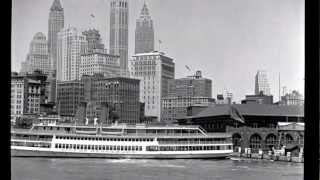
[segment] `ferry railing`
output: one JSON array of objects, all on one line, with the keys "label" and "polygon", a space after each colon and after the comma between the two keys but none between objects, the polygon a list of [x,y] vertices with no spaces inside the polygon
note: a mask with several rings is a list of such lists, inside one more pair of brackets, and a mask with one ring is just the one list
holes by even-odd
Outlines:
[{"label": "ferry railing", "polygon": [[159,145],[162,145],[167,144],[165,145],[172,144],[204,144],[208,145],[221,144],[229,144],[232,142],[228,141],[218,141],[206,142],[202,142],[196,141],[198,142],[190,141],[189,142],[183,141],[165,141],[167,142],[162,141],[158,141]]}]

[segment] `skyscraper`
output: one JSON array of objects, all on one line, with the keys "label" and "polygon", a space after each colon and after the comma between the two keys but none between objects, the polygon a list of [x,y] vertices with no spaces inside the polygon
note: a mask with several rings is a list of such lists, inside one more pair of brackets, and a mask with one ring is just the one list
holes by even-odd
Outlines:
[{"label": "skyscraper", "polygon": [[196,105],[200,105],[207,106],[213,102],[212,93],[212,80],[202,77],[201,71],[196,71],[195,75],[189,76],[185,78],[175,79],[168,79],[168,92],[167,96],[162,98],[161,101],[162,108],[161,110],[162,114],[161,117],[161,121],[164,121],[168,123],[172,123],[175,119],[187,116],[187,107]]},{"label": "skyscraper", "polygon": [[81,54],[85,52],[87,47],[87,44],[86,37],[81,34],[76,28],[72,27],[68,28],[64,28],[58,33],[57,46],[57,81],[62,81],[79,80],[80,78],[80,66]]},{"label": "skyscraper", "polygon": [[261,94],[261,92],[265,95],[270,95],[270,88],[269,83],[267,77],[267,72],[263,70],[259,70],[256,75],[255,78],[255,95],[257,95]]},{"label": "skyscraper", "polygon": [[49,74],[50,70],[50,64],[48,54],[47,40],[44,34],[40,32],[39,32],[34,35],[33,39],[30,44],[29,51],[25,62],[22,63],[22,67],[21,72],[26,73],[32,73],[36,70],[40,70],[45,74]]},{"label": "skyscraper", "polygon": [[127,76],[128,70],[128,18],[129,15],[128,2],[127,0],[111,0],[110,21],[110,47],[109,45],[110,50],[110,54],[116,55],[120,55],[120,64],[121,74],[125,76]]},{"label": "skyscraper", "polygon": [[50,11],[48,23],[48,49],[51,67],[52,71],[56,71],[57,51],[57,34],[64,26],[64,11],[61,5],[59,0],[54,0],[54,1],[50,9]]},{"label": "skyscraper", "polygon": [[88,41],[88,52],[92,52],[95,49],[104,49],[104,45],[101,41],[103,40],[101,40],[99,31],[95,29],[90,29],[81,33],[85,36],[86,36],[86,40]]},{"label": "skyscraper", "polygon": [[167,96],[168,92],[168,82],[170,79],[174,79],[175,65],[172,58],[165,56],[165,54],[161,52],[152,52],[146,53],[135,54],[130,62],[130,69],[131,77],[138,79],[140,79],[140,102],[145,103],[145,116],[156,116],[160,122],[161,118],[161,98]]},{"label": "skyscraper", "polygon": [[144,3],[143,7],[141,11],[139,19],[138,18],[136,22],[135,39],[135,54],[139,53],[143,53],[152,52],[154,49],[154,35],[153,22],[150,15],[149,16],[149,11],[145,3]]},{"label": "skyscraper", "polygon": [[108,54],[106,49],[93,49],[81,55],[80,68],[80,78],[84,75],[102,74],[106,77],[119,77],[120,75],[120,68],[119,61],[120,57],[116,55],[112,55]]}]

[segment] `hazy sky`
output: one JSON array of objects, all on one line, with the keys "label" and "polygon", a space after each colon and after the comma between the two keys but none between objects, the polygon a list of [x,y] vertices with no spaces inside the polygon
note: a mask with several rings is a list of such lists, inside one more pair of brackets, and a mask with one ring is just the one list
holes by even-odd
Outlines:
[{"label": "hazy sky", "polygon": [[[263,69],[267,71],[272,93],[276,102],[278,100],[279,82],[279,71],[281,75],[281,86],[286,86],[288,91],[295,89],[304,94],[304,0],[186,0],[145,0],[153,20],[155,32],[155,49],[159,49],[158,38],[162,41],[160,48],[168,56],[173,58],[175,63],[176,79],[192,74],[184,66],[188,65],[193,71],[201,70],[204,77],[212,79],[213,83],[213,96],[226,90],[234,93],[234,98],[238,103],[247,94],[254,94],[254,77],[258,69]],[[43,32],[47,37],[49,9],[54,0],[13,0],[12,17],[12,71],[20,71],[21,62],[25,60],[32,39],[35,33]],[[94,26],[100,31],[105,47],[109,49],[109,22],[110,0],[60,0],[65,12],[65,27],[73,26],[81,30]],[[143,4],[144,0],[129,0],[129,58],[134,54],[134,38],[135,24]],[[95,20],[90,18],[90,14],[95,14]]]}]

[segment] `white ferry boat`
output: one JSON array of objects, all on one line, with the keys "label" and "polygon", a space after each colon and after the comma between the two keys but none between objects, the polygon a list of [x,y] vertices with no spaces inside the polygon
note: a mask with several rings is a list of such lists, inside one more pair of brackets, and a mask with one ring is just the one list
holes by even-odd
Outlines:
[{"label": "white ferry boat", "polygon": [[181,158],[226,158],[230,156],[233,150],[231,135],[226,133],[208,133],[199,126],[186,126],[176,125],[164,126],[140,124],[135,125],[121,124],[115,124],[108,126],[104,126],[61,124],[57,123],[58,118],[39,118],[39,123],[33,124],[32,128],[27,130],[15,129],[11,129],[11,156],[26,157],[58,157],[113,158],[162,158],[166,159]]}]

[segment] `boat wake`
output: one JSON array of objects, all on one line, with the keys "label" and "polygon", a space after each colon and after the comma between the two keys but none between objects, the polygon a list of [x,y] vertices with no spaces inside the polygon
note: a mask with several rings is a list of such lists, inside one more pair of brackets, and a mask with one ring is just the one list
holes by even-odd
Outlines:
[{"label": "boat wake", "polygon": [[185,166],[181,165],[171,164],[163,163],[159,163],[159,161],[148,160],[130,159],[116,159],[114,160],[106,160],[106,163],[110,163],[121,164],[121,163],[126,164],[133,164],[142,166],[147,167],[160,167],[177,168],[185,168]]}]

